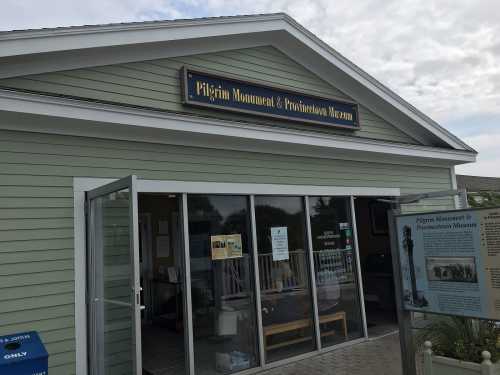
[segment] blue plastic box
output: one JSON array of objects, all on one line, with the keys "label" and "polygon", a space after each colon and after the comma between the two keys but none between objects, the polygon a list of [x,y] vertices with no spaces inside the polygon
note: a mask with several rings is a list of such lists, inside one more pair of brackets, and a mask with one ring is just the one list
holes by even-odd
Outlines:
[{"label": "blue plastic box", "polygon": [[37,332],[28,332],[5,336],[0,336],[0,375],[48,375],[48,354],[45,347],[41,341]]}]

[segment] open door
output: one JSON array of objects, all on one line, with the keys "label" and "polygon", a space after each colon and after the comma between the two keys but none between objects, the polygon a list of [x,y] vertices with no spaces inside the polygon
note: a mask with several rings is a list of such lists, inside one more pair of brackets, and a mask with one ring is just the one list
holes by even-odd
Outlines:
[{"label": "open door", "polygon": [[136,176],[130,176],[87,192],[88,221],[87,227],[88,237],[88,298],[90,375],[106,375],[121,374],[140,375],[142,371],[141,356],[140,295],[138,229],[138,212],[136,184]]}]

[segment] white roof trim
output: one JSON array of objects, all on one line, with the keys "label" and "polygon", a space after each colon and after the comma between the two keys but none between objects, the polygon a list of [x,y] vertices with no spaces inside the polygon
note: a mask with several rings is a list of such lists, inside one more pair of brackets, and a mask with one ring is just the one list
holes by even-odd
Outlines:
[{"label": "white roof trim", "polygon": [[235,34],[241,34],[281,30],[285,29],[284,20],[289,20],[288,16],[279,13],[264,15],[205,18],[182,20],[119,24],[74,27],[4,32],[0,32],[0,58],[5,57],[39,53],[43,53],[101,47],[150,43],[205,37],[225,36]]},{"label": "white roof trim", "polygon": [[[47,54],[105,47],[134,46],[141,44],[152,44],[200,38],[251,35],[258,38],[259,34],[271,34],[285,43],[275,43],[276,47],[293,56],[293,51],[288,51],[286,45],[298,41],[315,52],[318,59],[304,59],[300,62],[313,71],[319,71],[323,58],[371,93],[396,109],[453,148],[475,152],[472,148],[425,115],[333,49],[286,14],[278,14],[209,18],[186,20],[75,27],[7,32],[0,33],[0,65],[23,63],[19,58],[28,54]],[[414,134],[410,134],[406,128],[406,132],[418,139]],[[114,53],[117,59],[120,54]],[[324,77],[328,79],[328,73]]]},{"label": "white roof trim", "polygon": [[[0,111],[7,113],[27,114],[47,116],[54,118],[71,119],[99,124],[97,130],[116,132],[116,140],[120,131],[110,126],[115,125],[127,126],[128,132],[133,136],[133,129],[147,129],[151,136],[153,130],[163,132],[173,141],[177,139],[187,142],[194,142],[199,138],[198,146],[280,153],[281,149],[286,153],[299,155],[302,149],[309,150],[309,156],[314,156],[339,158],[338,151],[365,154],[370,154],[394,157],[411,158],[429,162],[444,161],[451,165],[475,161],[475,154],[465,151],[385,142],[359,138],[325,134],[237,122],[209,119],[192,116],[180,115],[157,111],[138,109],[70,99],[0,90]],[[36,123],[31,123],[29,131],[50,131],[40,127]],[[64,124],[65,130],[71,129],[72,123],[65,120]],[[13,123],[12,130],[23,130]],[[53,128],[52,132],[57,132],[61,129]],[[10,121],[1,126],[9,126]],[[144,139],[132,139],[140,142]]]}]

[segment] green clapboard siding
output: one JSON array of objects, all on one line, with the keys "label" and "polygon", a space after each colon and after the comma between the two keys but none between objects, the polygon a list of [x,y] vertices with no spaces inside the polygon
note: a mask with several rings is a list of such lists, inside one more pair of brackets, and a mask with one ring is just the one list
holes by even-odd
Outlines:
[{"label": "green clapboard siding", "polygon": [[[262,83],[274,85],[318,95],[332,96],[349,99],[346,95],[300,65],[273,47],[258,47],[253,48],[190,56],[97,67],[27,76],[0,80],[0,87],[42,92],[116,103],[232,120],[249,121],[276,126],[289,127],[300,129],[313,128],[317,131],[344,134],[353,134],[348,130],[342,130],[311,125],[298,124],[293,122],[271,120],[259,117],[183,106],[180,99],[180,85],[179,70],[185,64],[202,69],[209,69],[223,74],[228,73],[236,75],[244,79],[256,80]],[[404,143],[419,144],[416,140],[404,133],[363,106],[360,106],[360,116],[361,130],[354,132],[356,136]]]},{"label": "green clapboard siding", "polygon": [[[120,178],[134,173],[140,178],[153,179],[230,182],[379,187],[400,187],[403,193],[410,193],[449,189],[451,185],[449,170],[445,168],[352,161],[307,158],[144,143],[7,131],[0,131],[0,335],[31,329],[40,331],[50,353],[50,375],[69,375],[75,373],[74,293],[73,177]],[[409,206],[406,210],[437,209],[451,208],[452,199],[436,199],[419,206]],[[108,254],[112,260],[120,256],[119,248],[110,247]],[[121,296],[120,286],[108,289],[111,295]],[[123,360],[117,357],[117,363]]]}]

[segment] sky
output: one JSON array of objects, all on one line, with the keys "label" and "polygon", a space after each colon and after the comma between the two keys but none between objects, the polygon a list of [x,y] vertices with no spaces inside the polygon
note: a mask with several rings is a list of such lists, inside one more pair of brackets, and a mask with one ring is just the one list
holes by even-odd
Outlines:
[{"label": "sky", "polygon": [[177,0],[1,0],[0,30],[5,30],[120,22],[277,12],[286,12],[342,54],[463,140],[479,152],[477,163],[457,167],[457,173],[475,175],[500,177],[500,20],[500,0],[297,0]]}]

